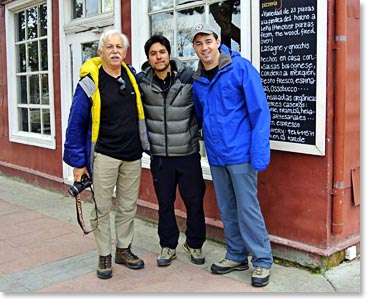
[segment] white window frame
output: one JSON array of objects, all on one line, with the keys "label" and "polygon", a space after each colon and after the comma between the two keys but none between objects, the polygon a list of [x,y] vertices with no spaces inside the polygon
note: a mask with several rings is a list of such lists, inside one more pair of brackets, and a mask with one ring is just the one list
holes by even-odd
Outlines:
[{"label": "white window frame", "polygon": [[[18,0],[5,5],[6,40],[7,60],[8,105],[9,119],[9,141],[51,149],[56,149],[55,123],[53,80],[52,37],[52,16],[51,12],[52,4],[52,0],[40,0],[36,1],[28,0]],[[17,29],[15,22],[14,15],[20,11],[30,7],[37,6],[41,4],[46,4],[47,8],[47,19],[48,17],[47,32],[48,59],[49,97],[50,123],[50,135],[19,131],[17,103],[16,76],[16,68],[15,33]]]},{"label": "white window frame", "polygon": [[[132,64],[137,71],[141,71],[141,66],[147,59],[144,50],[144,45],[146,41],[150,36],[148,9],[149,1],[147,0],[141,0],[137,1],[131,1],[131,20],[142,20],[139,22],[132,22],[132,26],[131,31],[132,31],[131,46],[134,51],[132,51]],[[241,44],[246,45],[241,47],[241,54],[248,59],[251,60],[251,47],[252,49],[251,40],[251,1],[241,1]],[[208,180],[212,180],[209,163],[206,157],[201,159],[201,163],[204,179]],[[143,156],[142,163],[143,168],[150,169],[150,159],[148,155],[144,154]],[[208,13],[206,10],[206,18],[208,17]],[[190,8],[189,4],[186,8]]]}]

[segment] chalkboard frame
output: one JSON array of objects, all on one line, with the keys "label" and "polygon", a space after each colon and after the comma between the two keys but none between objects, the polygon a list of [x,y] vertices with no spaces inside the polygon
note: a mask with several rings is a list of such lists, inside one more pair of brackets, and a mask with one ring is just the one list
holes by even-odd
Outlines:
[{"label": "chalkboard frame", "polygon": [[[323,156],[325,156],[326,106],[326,94],[327,84],[326,80],[327,64],[327,1],[323,0],[315,0],[317,5],[317,16],[316,24],[317,28],[316,33],[316,53],[317,57],[316,78],[316,105],[315,144],[303,144],[284,141],[278,141],[270,140],[271,149],[276,150],[300,153]],[[260,70],[260,60],[261,56],[260,49],[260,0],[252,2],[252,62],[259,72]],[[288,0],[277,0],[279,5]],[[303,0],[297,0],[300,4]],[[272,3],[276,1],[268,1]]]}]

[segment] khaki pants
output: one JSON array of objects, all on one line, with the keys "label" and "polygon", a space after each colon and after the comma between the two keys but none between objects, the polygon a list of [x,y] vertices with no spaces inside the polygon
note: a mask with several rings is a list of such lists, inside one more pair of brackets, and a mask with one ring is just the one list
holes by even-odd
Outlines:
[{"label": "khaki pants", "polygon": [[[141,172],[141,159],[132,162],[115,159],[99,153],[95,153],[93,171],[93,185],[99,221],[97,230],[94,231],[95,238],[99,255],[104,256],[111,254],[111,247],[112,243],[110,221],[110,214],[113,192],[116,185],[116,213],[115,217],[116,247],[123,248],[127,248],[132,242],[134,234],[134,219],[136,215],[137,207],[137,202],[140,184]],[[91,227],[96,228],[96,217],[94,208],[91,213]]]}]

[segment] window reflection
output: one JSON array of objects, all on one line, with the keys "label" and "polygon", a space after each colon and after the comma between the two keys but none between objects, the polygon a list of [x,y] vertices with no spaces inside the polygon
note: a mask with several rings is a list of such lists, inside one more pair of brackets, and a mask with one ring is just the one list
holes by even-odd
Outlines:
[{"label": "window reflection", "polygon": [[43,4],[25,9],[15,14],[16,35],[15,46],[15,50],[17,55],[16,62],[17,78],[16,82],[17,98],[15,100],[18,106],[18,113],[17,117],[18,121],[18,130],[28,132],[50,135],[50,101],[49,96],[48,55],[48,35],[47,6]]},{"label": "window reflection", "polygon": [[152,11],[158,11],[163,9],[172,8],[173,8],[174,2],[174,0],[152,0],[150,1],[149,10]]},{"label": "window reflection", "polygon": [[89,59],[94,57],[98,56],[97,52],[98,46],[98,41],[92,41],[94,42],[90,42],[81,44],[82,50],[82,63],[83,63]]},{"label": "window reflection", "polygon": [[25,44],[20,44],[16,46],[17,55],[18,59],[18,63],[17,68],[18,72],[25,72],[26,70],[26,57]]},{"label": "window reflection", "polygon": [[34,41],[36,42],[32,42],[28,43],[28,66],[27,70],[30,71],[37,71],[39,70],[38,63],[38,41]]},{"label": "window reflection", "polygon": [[[149,12],[151,23],[151,34],[163,34],[171,41],[172,47],[172,54],[179,57],[183,60],[197,59],[190,38],[190,32],[195,25],[201,23],[208,23],[216,28],[222,43],[235,50],[240,51],[240,0],[216,1],[203,0],[203,1],[176,0],[176,4],[168,0],[164,1],[150,0],[150,8]],[[185,9],[181,9],[182,5],[185,5]]]},{"label": "window reflection", "polygon": [[98,0],[88,0],[90,1],[86,1],[86,16],[90,16],[98,14]]},{"label": "window reflection", "polygon": [[25,26],[26,22],[25,21],[25,11],[24,11],[22,12],[21,12],[16,15],[17,33],[17,37],[16,37],[18,41],[21,41],[25,40]]},{"label": "window reflection", "polygon": [[205,10],[204,5],[200,7],[192,8],[193,9],[182,10],[177,12],[177,55],[178,57],[182,57],[195,56],[194,50],[192,46],[191,35],[191,31],[194,26],[199,23],[205,23]]},{"label": "window reflection", "polygon": [[47,6],[45,5],[41,5],[40,8],[40,19],[39,17],[40,23],[40,36],[47,36]]},{"label": "window reflection", "polygon": [[19,121],[18,126],[20,131],[25,131],[27,132],[29,127],[28,124],[29,124],[28,119],[28,109],[26,108],[20,108],[18,109]]},{"label": "window reflection", "polygon": [[113,12],[114,6],[114,0],[73,0],[73,19],[84,18],[91,17],[102,13],[106,13]]},{"label": "window reflection", "polygon": [[28,34],[27,38],[30,39],[34,39],[34,38],[38,37],[37,30],[37,24],[38,14],[37,7],[35,7],[27,10],[27,29]]}]

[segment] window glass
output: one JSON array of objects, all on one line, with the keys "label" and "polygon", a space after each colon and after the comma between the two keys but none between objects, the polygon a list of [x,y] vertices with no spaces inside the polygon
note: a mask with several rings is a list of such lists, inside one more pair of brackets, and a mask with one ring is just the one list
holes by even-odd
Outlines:
[{"label": "window glass", "polygon": [[38,71],[39,69],[38,45],[38,41],[34,41],[36,42],[29,42],[28,45],[28,60],[27,71]]},{"label": "window glass", "polygon": [[103,0],[102,3],[102,13],[110,12],[113,11],[113,0]]},{"label": "window glass", "polygon": [[40,104],[39,93],[40,95],[39,84],[39,79],[38,75],[33,75],[29,76],[29,99],[30,99],[29,103],[32,104]]},{"label": "window glass", "polygon": [[83,15],[83,5],[84,1],[82,0],[74,0],[73,3],[73,17],[74,19],[81,18]]},{"label": "window glass", "polygon": [[73,11],[72,13],[73,19],[84,18],[95,16],[100,14],[105,13],[113,12],[114,6],[114,0],[73,0]]},{"label": "window glass", "polygon": [[17,37],[15,38],[19,41],[21,41],[25,40],[26,23],[25,20],[25,11],[21,11],[23,12],[18,13],[16,17],[17,33]]},{"label": "window glass", "polygon": [[17,92],[18,97],[17,98],[17,102],[22,104],[26,104],[28,103],[27,96],[27,77],[25,76],[19,76],[18,79],[18,84],[19,88],[17,89],[18,93]]},{"label": "window glass", "polygon": [[226,45],[233,50],[240,51],[240,38],[241,34],[240,29],[240,1],[222,1],[210,5],[209,23],[213,26],[218,28],[218,32],[220,33],[221,42]]},{"label": "window glass", "polygon": [[83,63],[89,59],[94,57],[98,56],[97,52],[98,46],[98,40],[95,41],[81,44],[82,50],[81,49],[82,57],[82,61]]},{"label": "window glass", "polygon": [[30,122],[31,126],[30,131],[33,133],[41,133],[42,128],[41,127],[41,110],[36,108],[31,108],[29,109],[30,117]]},{"label": "window glass", "polygon": [[177,4],[180,5],[185,4],[189,4],[195,2],[202,2],[202,0],[177,0]]},{"label": "window glass", "polygon": [[15,111],[17,111],[18,126],[14,131],[20,131],[51,135],[51,125],[50,127],[51,114],[49,94],[49,78],[48,71],[49,67],[48,50],[48,30],[47,5],[44,3],[39,5],[26,8],[14,14],[15,33],[16,31],[14,49],[17,54],[15,60],[16,79],[14,85],[15,93],[17,97],[15,101],[17,106]]},{"label": "window glass", "polygon": [[173,18],[173,14],[171,13],[162,13],[160,14],[156,14],[151,16],[150,21],[151,19],[151,27],[152,35],[156,34],[160,34],[163,35],[169,39],[171,43],[171,47],[173,48],[174,39],[173,41],[174,33],[174,31],[173,26],[174,28]]},{"label": "window glass", "polygon": [[150,11],[158,11],[169,8],[173,8],[174,6],[174,0],[151,0],[150,3],[149,7]]},{"label": "window glass", "polygon": [[26,70],[26,55],[25,44],[20,44],[16,46],[17,58],[18,58],[17,69],[18,72],[25,72]]},{"label": "window glass", "polygon": [[163,34],[170,40],[172,48],[172,54],[184,61],[197,60],[190,38],[191,29],[197,24],[202,23],[207,23],[216,28],[222,43],[235,50],[240,51],[240,47],[241,43],[240,38],[241,34],[240,27],[240,0],[217,1],[213,0],[193,1],[176,0],[176,2],[167,0],[165,1],[149,0],[149,11],[151,26],[151,34]]},{"label": "window glass", "polygon": [[49,135],[51,134],[50,125],[50,110],[48,109],[42,109],[42,123],[41,127],[42,131],[42,134]]},{"label": "window glass", "polygon": [[20,108],[18,109],[19,121],[19,130],[28,132],[27,131],[29,130],[28,111],[28,108]]},{"label": "window glass", "polygon": [[179,11],[177,13],[177,49],[176,47],[178,57],[182,57],[195,56],[194,50],[192,46],[191,35],[191,31],[194,26],[199,23],[205,23],[205,10],[204,6],[197,7]]},{"label": "window glass", "polygon": [[98,4],[99,0],[88,0],[90,1],[86,1],[86,16],[90,16],[98,14]]}]

